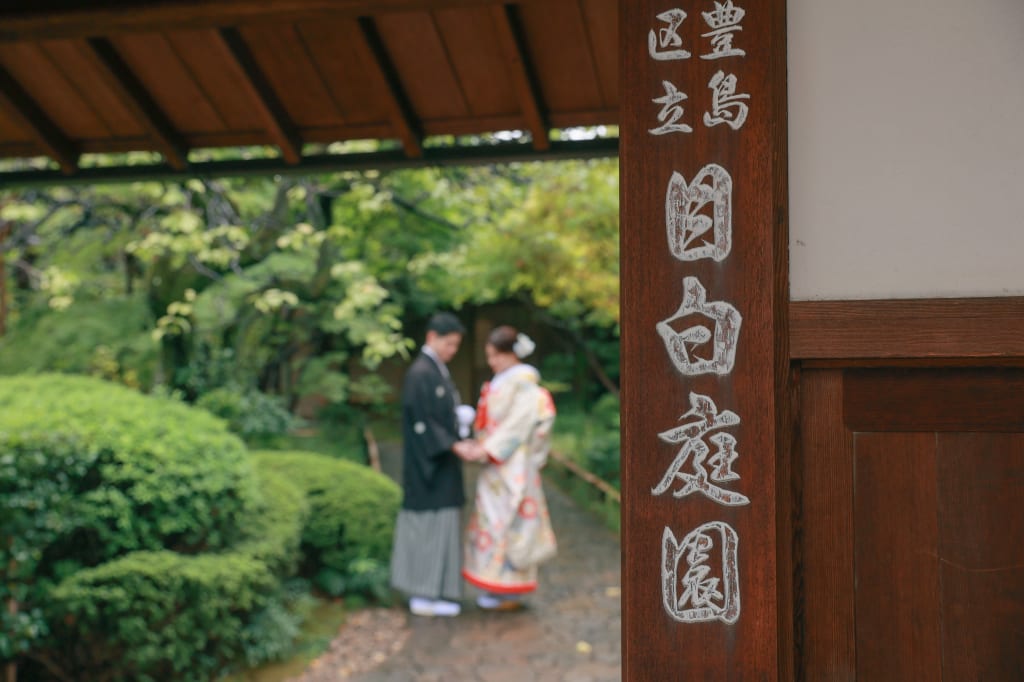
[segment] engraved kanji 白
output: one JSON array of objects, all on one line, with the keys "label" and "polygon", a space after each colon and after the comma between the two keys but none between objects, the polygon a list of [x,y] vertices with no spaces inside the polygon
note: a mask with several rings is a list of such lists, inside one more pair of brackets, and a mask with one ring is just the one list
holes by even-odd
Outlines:
[{"label": "engraved kanji \u767d", "polygon": [[[715,373],[721,375],[729,374],[734,366],[737,347],[742,318],[738,310],[728,302],[718,301],[708,302],[706,289],[696,277],[688,276],[683,279],[683,300],[677,311],[670,317],[657,323],[656,328],[664,343],[671,360],[679,372],[686,376]],[[699,315],[714,323],[712,330],[702,322],[678,330],[672,325],[693,315]],[[701,349],[711,342],[710,358],[707,352],[700,354]]]}]

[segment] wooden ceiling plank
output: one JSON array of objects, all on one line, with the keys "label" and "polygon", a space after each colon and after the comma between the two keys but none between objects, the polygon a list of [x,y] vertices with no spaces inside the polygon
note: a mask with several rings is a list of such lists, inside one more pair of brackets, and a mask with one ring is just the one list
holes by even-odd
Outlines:
[{"label": "wooden ceiling plank", "polygon": [[165,31],[177,29],[221,27],[268,21],[294,22],[299,20],[330,16],[351,18],[390,12],[424,11],[446,7],[476,7],[497,4],[503,0],[277,0],[273,3],[262,0],[171,0],[164,2],[127,2],[93,8],[69,6],[67,0],[35,0],[31,9],[0,9],[0,40],[39,40],[49,38],[82,38],[142,31]]},{"label": "wooden ceiling plank", "polygon": [[4,107],[9,116],[18,122],[23,128],[31,133],[34,140],[42,147],[46,154],[56,161],[64,175],[73,175],[78,169],[78,153],[73,142],[51,120],[6,69],[0,66],[0,106]]},{"label": "wooden ceiling plank", "polygon": [[385,84],[388,95],[388,103],[389,117],[408,157],[417,158],[423,155],[421,126],[414,113],[408,97],[381,39],[373,20],[361,16],[357,21],[358,29],[355,33],[367,67],[372,70],[377,78]]},{"label": "wooden ceiling plank", "polygon": [[514,6],[510,5],[495,6],[491,11],[497,31],[499,43],[507,63],[525,120],[532,135],[533,145],[536,150],[546,150],[550,147],[549,128],[544,111],[540,89],[536,80],[534,67],[528,57],[519,19]]},{"label": "wooden ceiling plank", "polygon": [[227,28],[219,30],[218,34],[226,49],[244,75],[243,86],[249,93],[254,103],[258,108],[270,134],[279,148],[285,161],[291,164],[297,164],[301,159],[302,142],[295,126],[265,75],[258,65],[248,46],[236,28]]},{"label": "wooden ceiling plank", "polygon": [[83,50],[84,57],[91,61],[112,92],[142,125],[170,166],[178,170],[184,169],[188,164],[188,148],[184,140],[137,77],[108,40],[101,38],[91,38],[86,41],[87,49]]}]

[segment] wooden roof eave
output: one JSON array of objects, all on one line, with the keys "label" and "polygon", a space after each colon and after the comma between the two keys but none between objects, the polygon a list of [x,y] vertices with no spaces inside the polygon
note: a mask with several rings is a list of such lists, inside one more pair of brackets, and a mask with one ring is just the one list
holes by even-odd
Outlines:
[{"label": "wooden roof eave", "polygon": [[306,174],[366,170],[388,170],[425,167],[480,165],[548,160],[606,158],[618,156],[619,138],[608,137],[569,141],[553,141],[542,151],[522,142],[424,148],[420,157],[408,157],[402,148],[369,153],[311,154],[303,156],[298,163],[290,164],[280,157],[200,162],[193,162],[183,169],[176,169],[167,164],[81,167],[72,175],[50,170],[24,170],[0,172],[0,189],[77,184],[175,180],[193,177],[213,177],[270,175],[302,173]]}]

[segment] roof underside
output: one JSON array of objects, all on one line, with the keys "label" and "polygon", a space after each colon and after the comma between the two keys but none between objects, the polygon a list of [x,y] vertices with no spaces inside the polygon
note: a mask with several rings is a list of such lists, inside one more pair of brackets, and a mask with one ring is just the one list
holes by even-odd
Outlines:
[{"label": "roof underside", "polygon": [[[37,160],[5,165],[0,184],[158,176],[477,162],[541,157],[610,155],[617,148],[618,94],[617,59],[618,0],[276,0],[177,0],[170,2],[91,2],[87,0],[35,0],[29,9],[0,9],[0,158]],[[152,164],[94,167],[83,153],[153,152]],[[354,140],[384,140],[380,153],[345,153],[346,145],[331,144]],[[609,136],[592,139],[555,130],[612,127]],[[481,148],[477,135],[500,132],[505,143]],[[246,148],[227,162],[205,150]]]}]

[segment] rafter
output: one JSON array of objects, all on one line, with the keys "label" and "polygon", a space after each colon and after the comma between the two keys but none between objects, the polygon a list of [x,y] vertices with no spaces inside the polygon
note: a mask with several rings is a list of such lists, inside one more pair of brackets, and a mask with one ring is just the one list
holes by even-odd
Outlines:
[{"label": "rafter", "polygon": [[269,133],[280,150],[284,159],[291,164],[298,164],[301,158],[302,143],[296,127],[278,97],[238,30],[233,28],[220,29],[217,34],[227,52],[239,68],[244,76],[242,85],[249,93],[261,116]]},{"label": "rafter", "polygon": [[422,128],[415,115],[395,68],[392,63],[373,21],[365,16],[357,20],[354,30],[360,50],[364,52],[364,60],[368,69],[372,71],[376,79],[384,82],[387,88],[389,116],[398,138],[401,140],[407,156],[411,158],[418,158],[423,154],[422,141]]},{"label": "rafter", "polygon": [[550,145],[548,123],[544,114],[541,94],[532,64],[528,58],[524,39],[517,12],[511,4],[492,7],[491,12],[497,32],[499,45],[509,67],[515,90],[525,119],[532,136],[534,148],[545,151]]},{"label": "rafter", "polygon": [[171,167],[179,170],[188,166],[188,149],[187,144],[135,74],[107,39],[93,38],[86,41],[86,49],[81,52],[94,66],[104,81],[121,103],[143,127],[155,143],[155,147],[165,158]]},{"label": "rafter", "polygon": [[71,140],[51,121],[39,106],[10,74],[0,66],[0,106],[4,107],[9,116],[17,121],[30,132],[35,142],[44,150],[45,154],[55,160],[59,165],[62,173],[68,176],[77,171],[79,154]]}]

